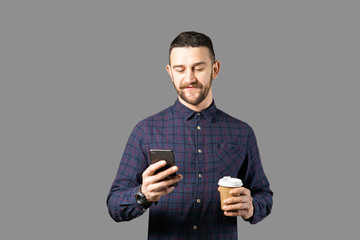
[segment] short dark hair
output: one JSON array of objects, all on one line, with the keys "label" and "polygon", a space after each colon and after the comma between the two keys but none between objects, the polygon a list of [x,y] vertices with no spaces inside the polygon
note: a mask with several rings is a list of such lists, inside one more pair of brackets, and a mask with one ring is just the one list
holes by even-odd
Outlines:
[{"label": "short dark hair", "polygon": [[205,34],[193,31],[186,31],[188,32],[183,32],[178,35],[172,42],[170,45],[169,54],[169,63],[170,61],[170,55],[173,48],[178,47],[207,47],[210,53],[210,58],[213,63],[215,62],[215,53],[214,51],[212,42],[210,38],[206,35]]}]

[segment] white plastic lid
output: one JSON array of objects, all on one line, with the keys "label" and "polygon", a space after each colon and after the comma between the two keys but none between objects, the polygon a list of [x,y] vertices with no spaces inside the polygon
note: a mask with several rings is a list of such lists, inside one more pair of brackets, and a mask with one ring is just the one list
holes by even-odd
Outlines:
[{"label": "white plastic lid", "polygon": [[229,176],[224,176],[223,178],[218,181],[218,185],[220,186],[227,187],[241,187],[243,184],[241,179],[236,178],[232,178]]}]

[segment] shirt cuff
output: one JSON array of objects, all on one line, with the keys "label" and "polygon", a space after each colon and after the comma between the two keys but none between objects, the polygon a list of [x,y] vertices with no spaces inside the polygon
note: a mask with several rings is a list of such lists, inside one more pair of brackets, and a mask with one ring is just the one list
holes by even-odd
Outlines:
[{"label": "shirt cuff", "polygon": [[253,216],[246,220],[245,221],[249,222],[251,224],[255,224],[259,222],[265,218],[268,214],[264,214],[263,209],[261,207],[260,203],[253,199],[254,212]]}]

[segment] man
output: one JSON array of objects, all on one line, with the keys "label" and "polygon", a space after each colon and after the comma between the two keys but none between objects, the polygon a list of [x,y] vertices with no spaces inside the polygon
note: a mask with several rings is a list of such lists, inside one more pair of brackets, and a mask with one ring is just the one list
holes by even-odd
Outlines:
[{"label": "man", "polygon": [[[114,221],[128,221],[141,215],[150,208],[148,239],[237,239],[237,215],[254,225],[271,213],[273,192],[263,170],[254,132],[249,125],[228,115],[217,108],[213,100],[212,83],[219,73],[220,63],[216,60],[211,39],[205,35],[195,32],[183,32],[176,37],[170,46],[169,63],[166,68],[179,95],[174,105],[138,123],[130,135],[116,176],[107,199],[109,212]],[[242,179],[244,186],[232,190],[233,197],[224,201],[225,207],[221,209],[217,181],[224,176],[229,176]],[[176,166],[156,174],[155,171],[165,166],[166,162],[162,161],[150,165],[149,149],[172,149],[175,154]],[[176,177],[165,178],[176,172]],[[176,182],[176,187],[172,186]]]}]

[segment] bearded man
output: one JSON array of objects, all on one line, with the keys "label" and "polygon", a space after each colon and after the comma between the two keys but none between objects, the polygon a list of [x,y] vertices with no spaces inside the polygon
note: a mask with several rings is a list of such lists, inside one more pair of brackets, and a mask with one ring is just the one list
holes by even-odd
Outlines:
[{"label": "bearded man", "polygon": [[[204,34],[196,32],[182,32],[170,44],[169,63],[166,68],[178,95],[174,105],[141,121],[136,125],[129,138],[116,176],[107,199],[107,204],[110,216],[117,222],[128,221],[140,216],[149,209],[149,222],[148,239],[237,239],[237,216],[252,224],[259,222],[271,213],[273,193],[262,166],[256,139],[253,129],[243,121],[234,118],[218,109],[215,104],[212,91],[212,81],[217,78],[220,68],[220,62],[216,60],[211,39]],[[242,179],[243,186],[231,190],[232,197],[224,200],[224,208],[220,207],[220,198],[218,190],[218,180],[224,176],[228,176]],[[175,153],[176,165],[158,173],[157,171],[166,165],[165,160],[150,164],[150,149],[160,149],[171,150]]]}]

